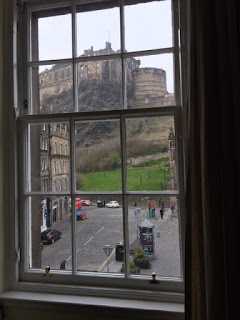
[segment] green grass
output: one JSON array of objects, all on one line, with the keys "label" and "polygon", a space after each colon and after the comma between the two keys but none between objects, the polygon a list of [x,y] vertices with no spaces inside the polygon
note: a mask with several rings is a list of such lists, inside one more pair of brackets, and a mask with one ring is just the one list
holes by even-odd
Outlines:
[{"label": "green grass", "polygon": [[[163,190],[167,188],[170,174],[167,159],[162,159],[153,161],[142,164],[142,166],[129,167],[128,170],[128,179],[127,179],[129,191],[146,191]],[[121,173],[120,169],[109,171],[101,171],[89,173],[81,174],[78,178],[78,188],[82,191],[117,191],[121,190]]]}]

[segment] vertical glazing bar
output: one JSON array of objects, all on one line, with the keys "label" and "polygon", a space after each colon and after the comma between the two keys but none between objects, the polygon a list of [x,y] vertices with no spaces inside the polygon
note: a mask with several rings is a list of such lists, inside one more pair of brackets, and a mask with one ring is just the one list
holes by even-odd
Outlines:
[{"label": "vertical glazing bar", "polygon": [[[33,114],[32,105],[34,104],[32,103],[33,99],[32,94],[32,68],[27,67],[27,63],[23,60],[27,59],[27,62],[32,60],[32,43],[31,45],[32,37],[32,23],[31,12],[29,8],[27,10],[27,28],[26,26],[27,32],[27,39],[26,43],[27,53],[24,57],[24,54],[21,54],[23,61],[22,60],[23,76],[25,71],[26,81],[23,81],[22,86],[26,85],[25,89],[24,87],[23,89],[25,93],[21,100],[20,106],[22,106],[21,114],[25,114],[26,112],[24,102],[27,101],[28,103],[28,108],[27,113]],[[38,38],[38,33],[36,36],[37,40]]]},{"label": "vertical glazing bar", "polygon": [[175,92],[176,102],[179,107],[176,111],[175,118],[176,153],[177,157],[176,162],[176,168],[178,181],[177,185],[179,192],[178,205],[179,203],[178,220],[179,218],[180,252],[180,260],[181,276],[183,276],[184,264],[184,214],[185,210],[184,187],[184,165],[183,156],[182,123],[182,93],[180,67],[180,56],[179,29],[179,4],[178,0],[172,0],[172,10],[173,28],[174,32],[173,36],[174,42],[174,54]]},{"label": "vertical glazing bar", "polygon": [[75,190],[75,179],[74,175],[75,167],[75,151],[74,142],[75,124],[73,119],[71,119],[70,122],[70,180],[71,184],[70,184],[71,204],[71,214],[72,222],[71,226],[72,240],[72,273],[75,274],[77,269],[76,266],[76,252],[75,231],[75,198],[74,194]]},{"label": "vertical glazing bar", "polygon": [[172,0],[171,6],[172,8],[172,21],[173,37],[174,57],[173,55],[174,63],[174,87],[176,103],[178,106],[182,104],[181,97],[181,92],[180,71],[180,62],[179,41],[179,26],[178,5],[178,1],[176,0]]},{"label": "vertical glazing bar", "polygon": [[124,12],[124,8],[123,1],[120,1],[120,26],[121,44],[121,56],[122,74],[122,97],[123,109],[127,109],[127,85],[126,70],[126,66],[124,57],[123,53],[125,52],[125,31]]},{"label": "vertical glazing bar", "polygon": [[73,5],[72,8],[72,60],[73,58],[72,63],[73,83],[73,103],[74,111],[77,112],[78,110],[78,87],[77,68],[76,58],[77,56],[77,36],[76,17],[76,5]]},{"label": "vertical glazing bar", "polygon": [[125,277],[128,277],[128,268],[129,246],[128,225],[128,200],[126,195],[127,189],[127,164],[126,143],[126,126],[125,122],[126,120],[123,114],[120,118],[120,124],[121,152],[121,156],[122,182],[122,193],[123,215],[123,226],[124,246],[125,250],[124,250],[125,272]]},{"label": "vertical glazing bar", "polygon": [[179,194],[178,200],[179,208],[178,212],[179,228],[179,233],[180,237],[179,241],[180,245],[180,260],[181,276],[183,276],[184,268],[184,251],[185,253],[184,246],[184,232],[185,226],[184,228],[185,214],[184,216],[185,208],[185,202],[184,195],[185,197],[184,186],[184,173],[183,150],[183,146],[182,133],[181,135],[182,129],[182,124],[181,117],[182,119],[181,110],[177,110],[175,118],[176,146],[176,168],[178,180],[178,184]]},{"label": "vertical glazing bar", "polygon": [[[31,45],[32,37],[32,24],[31,11],[29,7],[27,10],[27,62],[32,61],[32,43]],[[37,36],[38,38],[38,35]]]},{"label": "vertical glazing bar", "polygon": [[[31,232],[32,228],[32,217],[31,213],[32,211],[31,204],[32,198],[27,200],[23,196],[21,197],[22,203],[23,214],[24,220],[24,235],[26,235],[24,238],[24,248],[25,252],[24,257],[26,262],[25,267],[27,269],[31,266],[32,268],[32,236]],[[30,153],[31,155],[30,144],[30,127],[29,124],[26,128],[24,125],[23,134],[23,142],[24,148],[22,157],[24,164],[23,180],[24,182],[24,191],[31,191],[31,160]],[[20,128],[23,128],[22,123]]]}]

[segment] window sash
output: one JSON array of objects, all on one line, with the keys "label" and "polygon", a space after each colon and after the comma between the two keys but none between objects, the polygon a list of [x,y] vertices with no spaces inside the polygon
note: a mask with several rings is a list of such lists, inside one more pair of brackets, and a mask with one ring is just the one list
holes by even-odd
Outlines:
[{"label": "window sash", "polygon": [[[133,52],[125,52],[124,25],[124,10],[121,1],[120,10],[121,42],[121,52],[112,55],[87,57],[77,57],[76,46],[76,14],[77,10],[76,6],[68,2],[67,6],[72,8],[72,58],[59,60],[31,61],[31,43],[30,30],[28,30],[28,61],[25,65],[28,74],[31,67],[50,64],[69,63],[73,64],[73,98],[76,112],[78,110],[77,103],[77,78],[76,71],[77,63],[84,61],[113,59],[120,58],[122,62],[123,72],[123,88],[125,85],[124,62],[126,58],[157,54],[172,53],[174,61],[174,81],[176,105],[151,109],[137,109],[127,110],[126,93],[124,89],[123,96],[124,106],[123,110],[98,112],[87,112],[62,114],[25,114],[22,112],[18,122],[20,133],[23,133],[29,123],[64,121],[69,121],[71,130],[70,156],[71,162],[71,189],[69,193],[63,193],[23,192],[21,195],[21,214],[26,217],[22,219],[21,235],[27,230],[29,222],[24,211],[23,200],[27,197],[37,195],[66,195],[71,197],[72,205],[73,209],[75,206],[75,197],[85,194],[93,195],[100,194],[111,194],[106,192],[96,193],[77,192],[75,189],[74,176],[74,148],[73,144],[74,128],[74,123],[79,120],[116,119],[120,118],[123,127],[126,118],[133,117],[165,115],[173,115],[175,120],[176,135],[177,141],[177,177],[183,177],[182,149],[181,144],[181,112],[182,106],[181,102],[180,73],[180,61],[179,57],[180,53],[178,32],[177,5],[177,0],[172,0],[173,20],[173,47],[139,51]],[[113,194],[123,195],[125,203],[125,208],[127,208],[126,200],[129,195],[148,195],[175,196],[179,199],[180,207],[179,205],[180,214],[183,213],[183,182],[180,178],[179,191],[175,192],[129,192],[124,186],[121,193],[112,193]],[[24,244],[24,254],[25,258],[21,263],[21,276],[23,280],[41,279],[42,270],[29,270],[26,264],[29,252],[26,243],[26,239],[23,234],[21,237]],[[70,272],[72,281],[79,283],[79,274],[83,275],[87,282],[92,284],[99,283],[105,284],[106,278],[101,282],[102,277],[111,279],[111,275],[91,273],[76,272],[76,260],[73,264],[73,273]],[[127,281],[123,284],[126,289],[128,282],[131,287],[137,288],[139,283],[141,283],[140,288],[147,288],[152,289],[152,285],[147,286],[149,280],[143,279],[139,276],[132,276],[128,278],[129,274],[126,272],[125,276]],[[174,281],[174,291],[177,287],[182,293],[183,287],[182,280],[175,279],[163,279],[158,289],[165,286],[169,289]],[[74,243],[75,217],[72,213],[72,257],[75,257],[76,246]],[[127,236],[128,238],[127,226],[128,222],[127,215],[127,211],[123,212],[124,222],[125,242],[128,246]],[[57,271],[53,281],[58,281],[57,278],[68,277],[67,272]],[[32,6],[28,13],[28,23],[30,23],[30,16],[32,11],[39,10],[40,7]],[[118,283],[118,276],[114,275],[114,280],[120,288],[122,284],[122,280]],[[124,167],[124,163],[126,155],[122,154],[123,173],[127,171]],[[25,91],[26,93],[31,86],[31,81],[28,75],[28,84]],[[22,159],[26,173],[26,158],[20,156]],[[125,249],[125,260],[127,263],[128,257],[128,249]],[[122,140],[124,140],[124,126],[121,132]],[[26,144],[26,134],[21,137]],[[41,6],[44,11],[50,5]],[[123,186],[127,184],[123,174]],[[181,255],[182,260],[180,265],[183,265],[183,255]],[[25,181],[23,175],[20,181]],[[65,2],[62,6],[66,6]]]}]

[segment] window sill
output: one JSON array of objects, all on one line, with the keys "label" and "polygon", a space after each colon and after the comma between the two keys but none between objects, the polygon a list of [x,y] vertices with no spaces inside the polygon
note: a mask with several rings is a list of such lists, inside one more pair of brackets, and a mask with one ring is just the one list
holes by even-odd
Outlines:
[{"label": "window sill", "polygon": [[149,319],[180,320],[184,319],[184,305],[179,303],[155,302],[148,301],[120,299],[103,297],[99,297],[81,296],[57,294],[16,291],[8,291],[0,295],[0,300],[4,308],[14,307],[25,308],[33,308],[35,310],[44,306],[44,310],[48,309],[49,311],[53,309],[60,312],[69,309],[71,306],[71,311],[88,310],[95,311],[97,316],[99,312],[107,312],[113,315],[117,312],[119,315],[119,312],[123,313],[127,311],[128,315],[132,312],[133,316],[139,313],[138,317],[144,319],[146,317]]}]

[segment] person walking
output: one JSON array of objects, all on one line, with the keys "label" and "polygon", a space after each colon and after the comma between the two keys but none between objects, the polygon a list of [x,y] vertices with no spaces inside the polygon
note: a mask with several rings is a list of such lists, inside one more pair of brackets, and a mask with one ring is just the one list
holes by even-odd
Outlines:
[{"label": "person walking", "polygon": [[160,209],[160,216],[162,220],[164,216],[164,202],[162,202]]},{"label": "person walking", "polygon": [[65,259],[61,262],[60,266],[60,270],[65,270],[66,268],[66,260]]}]

